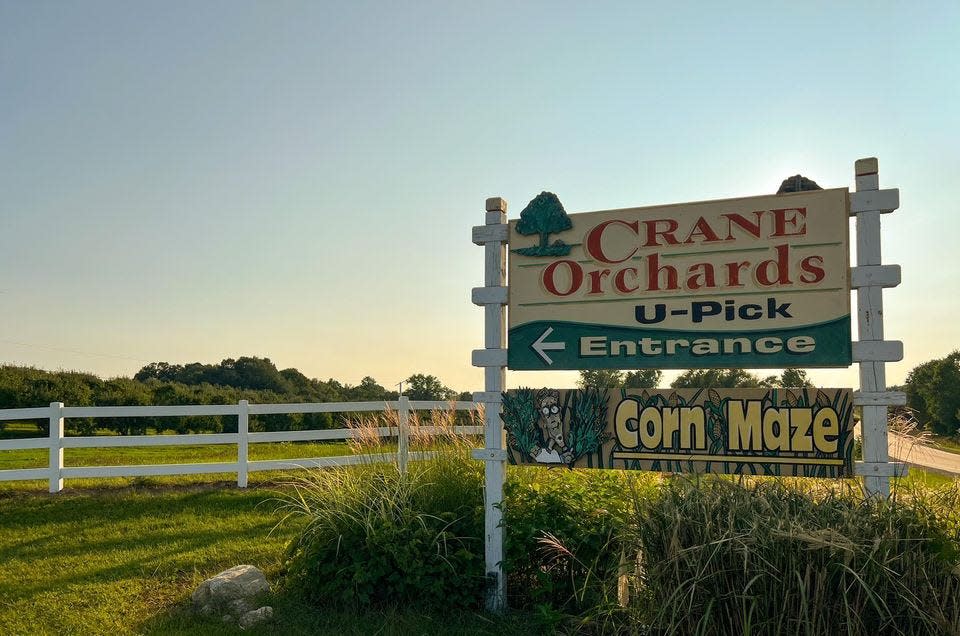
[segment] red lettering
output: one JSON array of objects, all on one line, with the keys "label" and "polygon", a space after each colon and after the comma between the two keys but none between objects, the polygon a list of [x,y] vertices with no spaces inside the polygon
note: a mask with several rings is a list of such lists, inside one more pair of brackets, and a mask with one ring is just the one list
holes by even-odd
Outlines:
[{"label": "red lettering", "polygon": [[[550,294],[563,297],[568,296],[578,290],[582,284],[584,275],[581,266],[574,261],[570,260],[560,260],[552,263],[544,269],[542,276],[542,282],[543,286]],[[570,279],[570,284],[569,289],[565,292],[560,292],[557,287],[555,277],[557,269],[563,264],[568,268]]]},{"label": "red lettering", "polygon": [[806,283],[817,283],[822,281],[825,277],[825,272],[822,267],[823,261],[823,257],[818,255],[814,255],[803,258],[800,264],[800,269],[804,272],[800,276],[800,281]]},{"label": "red lettering", "polygon": [[639,284],[632,287],[628,287],[625,280],[626,274],[627,272],[631,272],[635,279],[638,277],[638,269],[631,267],[627,267],[618,271],[614,277],[614,286],[617,291],[621,293],[631,293],[637,291],[639,288]]},{"label": "red lettering", "polygon": [[740,273],[742,269],[749,268],[750,264],[748,260],[743,262],[734,262],[726,264],[727,270],[728,286],[733,287],[741,287],[744,285],[740,281]]},{"label": "red lettering", "polygon": [[588,275],[590,279],[590,289],[589,294],[598,294],[602,293],[602,280],[611,273],[609,269],[604,269],[602,270],[596,270],[588,272]]},{"label": "red lettering", "polygon": [[[785,244],[774,247],[777,253],[776,259],[771,259],[760,262],[757,266],[756,273],[757,280],[761,285],[768,286],[780,284],[790,284],[791,280],[789,276],[789,246]],[[771,265],[775,268],[775,275],[770,272]]]},{"label": "red lettering", "polygon": [[[679,289],[678,282],[678,276],[676,268],[668,265],[659,266],[659,254],[653,253],[647,257],[648,277],[648,283],[647,288],[649,291],[672,290]],[[660,274],[666,272],[666,288],[660,288]]]},{"label": "red lettering", "polygon": [[613,219],[599,224],[590,230],[585,239],[585,248],[587,252],[594,260],[604,263],[619,263],[627,260],[633,256],[636,252],[637,248],[619,260],[612,259],[603,252],[602,245],[602,236],[607,227],[614,225],[621,225],[633,231],[633,233],[639,235],[639,221],[634,221],[629,223],[623,220]]},{"label": "red lettering", "polygon": [[[678,222],[673,219],[644,220],[647,240],[642,246],[647,247],[663,245],[678,245],[679,243],[674,235],[678,228]],[[662,236],[665,242],[662,244],[657,241],[657,236]],[[657,229],[662,224],[666,224],[666,228],[661,230]]]},{"label": "red lettering", "polygon": [[[688,272],[689,276],[687,282],[687,287],[692,290],[700,289],[703,287],[709,287],[711,288],[716,286],[714,268],[712,263],[697,263],[688,267]],[[696,272],[698,267],[703,271]]]},{"label": "red lettering", "polygon": [[[806,212],[806,208],[771,209],[771,211],[774,215],[774,231],[771,235],[771,238],[778,237],[805,235],[806,231],[805,222]],[[796,231],[788,232],[787,225],[794,227]],[[787,212],[796,212],[792,216],[787,216]]]},{"label": "red lettering", "polygon": [[743,216],[735,213],[724,214],[720,215],[728,220],[728,232],[725,240],[734,240],[735,238],[732,233],[733,226],[736,225],[740,228],[756,238],[761,238],[761,221],[764,211],[753,211],[757,221],[753,223]]},{"label": "red lettering", "polygon": [[693,237],[697,236],[704,237],[702,243],[711,242],[716,242],[721,240],[714,231],[704,217],[699,217],[697,221],[683,242],[686,244],[694,243]]}]

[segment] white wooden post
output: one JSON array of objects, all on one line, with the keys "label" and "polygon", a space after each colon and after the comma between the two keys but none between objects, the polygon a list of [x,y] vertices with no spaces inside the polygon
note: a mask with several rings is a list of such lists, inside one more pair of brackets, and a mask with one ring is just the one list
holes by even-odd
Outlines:
[{"label": "white wooden post", "polygon": [[859,159],[855,165],[856,191],[851,197],[851,213],[856,215],[857,266],[851,273],[852,284],[857,290],[858,320],[858,343],[854,343],[854,361],[859,363],[860,389],[859,395],[862,411],[862,432],[864,485],[868,496],[888,497],[890,493],[890,475],[894,473],[894,466],[889,465],[887,419],[887,405],[898,403],[903,396],[886,391],[885,361],[902,360],[902,342],[884,342],[882,287],[899,284],[899,267],[881,267],[880,214],[898,208],[900,195],[897,190],[879,190],[878,163],[876,158]]},{"label": "white wooden post", "polygon": [[50,410],[49,419],[49,492],[57,493],[63,490],[62,470],[64,465],[64,453],[62,442],[64,435],[64,420],[62,413],[64,404],[60,402],[52,402],[49,406]]},{"label": "white wooden post", "polygon": [[485,307],[485,349],[473,351],[473,365],[485,367],[485,391],[479,396],[485,404],[485,449],[473,455],[485,461],[485,570],[488,581],[486,604],[487,611],[500,612],[506,610],[506,577],[503,569],[504,551],[504,529],[502,525],[502,508],[506,453],[503,446],[503,427],[501,417],[501,392],[505,389],[506,367],[506,329],[504,305],[507,301],[506,278],[506,244],[508,237],[506,218],[507,202],[499,197],[486,200],[486,226],[474,227],[473,242],[485,246],[485,273],[484,288],[473,289],[473,302]]},{"label": "white wooden post", "polygon": [[246,488],[248,483],[248,460],[249,438],[249,404],[247,400],[240,400],[238,404],[239,408],[238,419],[238,465],[237,484],[239,488]]},{"label": "white wooden post", "polygon": [[398,464],[401,474],[407,474],[409,455],[409,416],[410,412],[409,399],[405,396],[400,395],[399,398],[398,441]]}]

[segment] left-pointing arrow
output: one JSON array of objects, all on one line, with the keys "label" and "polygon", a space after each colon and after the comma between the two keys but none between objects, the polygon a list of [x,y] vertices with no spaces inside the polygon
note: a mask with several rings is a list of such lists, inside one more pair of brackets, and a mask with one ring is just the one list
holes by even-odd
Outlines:
[{"label": "left-pointing arrow", "polygon": [[546,342],[546,338],[553,332],[553,327],[548,327],[541,335],[531,346],[534,351],[549,365],[553,365],[553,361],[545,351],[560,351],[565,350],[565,343],[561,342]]}]

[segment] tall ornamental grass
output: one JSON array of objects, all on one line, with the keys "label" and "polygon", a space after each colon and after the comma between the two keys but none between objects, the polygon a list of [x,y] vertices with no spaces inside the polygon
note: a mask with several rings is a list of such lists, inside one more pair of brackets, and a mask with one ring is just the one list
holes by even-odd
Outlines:
[{"label": "tall ornamental grass", "polygon": [[[475,605],[483,596],[483,463],[469,459],[469,449],[476,444],[455,436],[441,416],[436,425],[439,432],[417,434],[416,443],[429,444],[435,456],[429,461],[411,461],[405,474],[393,463],[371,461],[361,466],[318,470],[292,484],[294,494],[282,498],[282,507],[289,515],[307,517],[305,529],[289,546],[286,563],[285,587],[315,605],[359,607],[368,605],[439,607]],[[356,450],[380,453],[387,449],[370,429],[382,423],[370,419],[353,423],[358,430],[354,442]]]},{"label": "tall ornamental grass", "polygon": [[630,609],[636,625],[646,625],[659,634],[960,634],[960,528],[956,514],[960,493],[956,485],[939,491],[900,492],[894,500],[865,499],[858,490],[789,481],[757,480],[710,479],[665,481],[655,497],[637,497],[631,533],[639,565],[635,579],[638,595]]}]

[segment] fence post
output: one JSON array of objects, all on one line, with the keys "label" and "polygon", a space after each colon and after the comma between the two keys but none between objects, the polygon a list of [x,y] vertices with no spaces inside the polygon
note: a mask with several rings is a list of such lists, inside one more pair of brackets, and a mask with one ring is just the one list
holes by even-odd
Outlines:
[{"label": "fence post", "polygon": [[64,420],[62,413],[64,404],[60,402],[51,402],[49,418],[49,492],[56,493],[62,491],[63,487],[62,469],[64,464],[64,453],[62,445],[62,440],[64,436]]},{"label": "fence post", "polygon": [[246,488],[248,481],[248,443],[249,421],[249,404],[247,400],[240,400],[238,404],[239,408],[238,419],[238,459],[237,484],[239,488]]},{"label": "fence post", "polygon": [[409,453],[409,416],[410,410],[409,399],[405,396],[400,395],[399,400],[398,441],[398,463],[401,474],[406,474],[408,465]]}]

